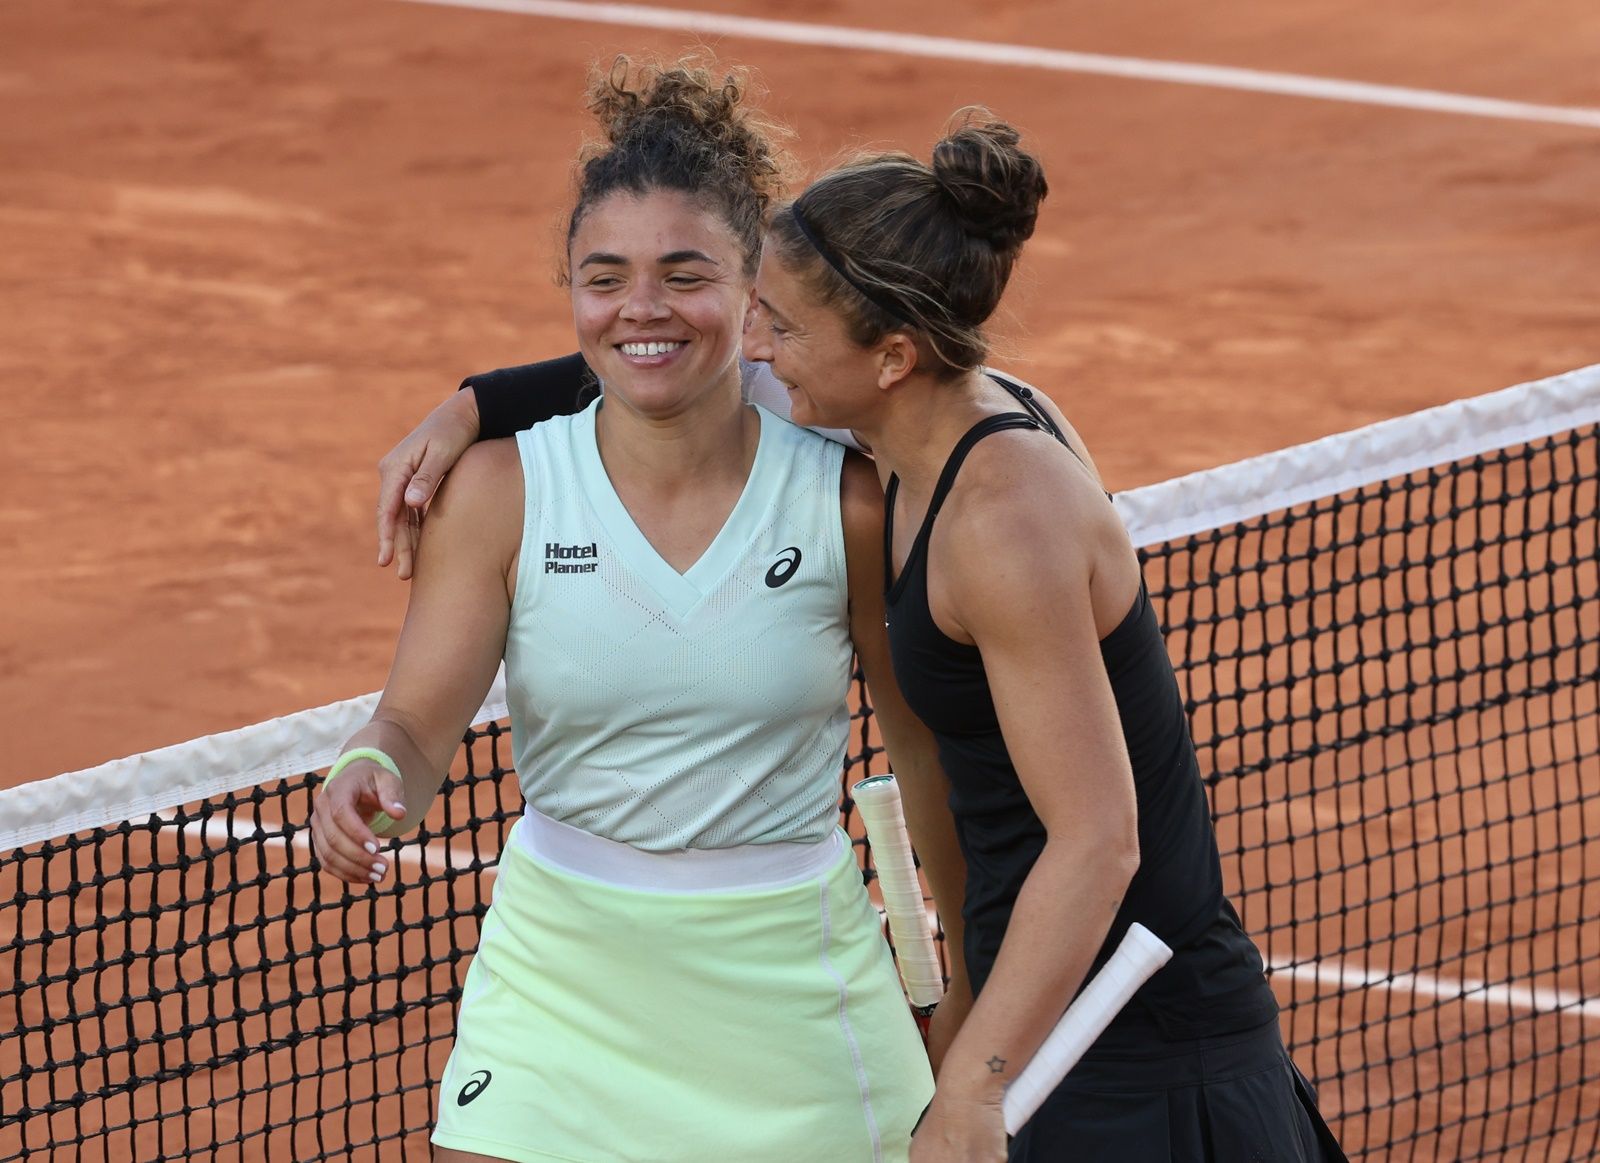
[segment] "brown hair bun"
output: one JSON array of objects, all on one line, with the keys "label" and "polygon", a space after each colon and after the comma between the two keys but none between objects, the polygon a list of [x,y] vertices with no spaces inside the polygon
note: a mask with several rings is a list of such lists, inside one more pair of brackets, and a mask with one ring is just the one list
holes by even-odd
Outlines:
[{"label": "brown hair bun", "polygon": [[1033,234],[1041,203],[1049,189],[1039,160],[1021,148],[1019,131],[980,108],[959,112],[958,122],[934,148],[931,169],[941,189],[949,199],[968,235],[987,241],[999,251],[1017,251]]}]

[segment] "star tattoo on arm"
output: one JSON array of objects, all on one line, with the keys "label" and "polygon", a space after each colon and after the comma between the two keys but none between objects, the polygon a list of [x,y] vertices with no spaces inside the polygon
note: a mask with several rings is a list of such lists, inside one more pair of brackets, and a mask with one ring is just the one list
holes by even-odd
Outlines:
[{"label": "star tattoo on arm", "polygon": [[992,1074],[998,1074],[1003,1072],[1008,1061],[997,1056],[992,1056],[986,1063]]}]

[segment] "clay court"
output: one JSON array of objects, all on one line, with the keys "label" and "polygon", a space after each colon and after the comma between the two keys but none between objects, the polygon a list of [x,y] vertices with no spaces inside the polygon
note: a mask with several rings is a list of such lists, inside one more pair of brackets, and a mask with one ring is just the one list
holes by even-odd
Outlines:
[{"label": "clay court", "polygon": [[[0,47],[1,246],[0,363],[13,441],[1,517],[6,783],[46,776],[379,688],[403,605],[404,585],[372,567],[375,460],[467,372],[571,350],[570,321],[551,274],[570,165],[585,127],[576,107],[588,64],[619,48],[670,53],[709,38],[397,2],[102,2],[92,15],[43,0],[8,4]],[[1060,398],[1118,490],[1600,360],[1600,130],[720,37],[720,55],[758,69],[811,165],[868,142],[925,149],[955,106],[980,100],[1024,125],[1054,184],[1004,325],[1014,369]],[[1584,1],[1370,8],[1241,0],[1202,11],[1176,2],[940,6],[889,0],[879,5],[817,4],[806,20],[1156,59],[1197,61],[1583,107],[1600,106],[1592,55],[1600,12]],[[781,6],[722,3],[721,11],[786,16]]]},{"label": "clay court", "polygon": [[[1005,311],[996,362],[1051,392],[1092,447],[1110,488],[1121,491],[1600,361],[1600,115],[1589,125],[1083,72],[1045,63],[976,63],[894,47],[833,47],[388,0],[103,0],[92,9],[16,0],[0,16],[0,219],[0,403],[13,431],[0,510],[4,787],[321,705],[381,687],[406,588],[372,563],[376,459],[467,373],[572,350],[570,318],[553,274],[587,67],[619,50],[672,55],[696,45],[757,70],[811,170],[865,144],[927,149],[953,108],[980,101],[1023,126],[1050,173],[1053,191]],[[1330,918],[1273,934],[1280,998],[1312,997],[1294,1039],[1304,1045],[1322,1023],[1346,1033],[1297,1058],[1322,1077],[1353,1054],[1402,1065],[1416,1091],[1452,1078],[1451,1134],[1367,1158],[1583,1158],[1600,1133],[1581,1093],[1533,1116],[1523,1099],[1581,1076],[1596,1096],[1593,1004],[1556,1009],[1490,1036],[1539,1067],[1515,1085],[1485,1075],[1475,1050],[1418,1055],[1379,1018],[1425,1003],[1391,988],[1350,994],[1301,969],[1319,951],[1397,967],[1425,958],[1412,935],[1442,916],[1449,934],[1425,959],[1469,981],[1534,923],[1510,905],[1520,880],[1575,886],[1552,910],[1592,909],[1596,847],[1594,690],[1584,684],[1565,702],[1517,704],[1469,730],[1489,740],[1521,721],[1559,723],[1526,754],[1497,750],[1507,786],[1470,764],[1435,764],[1395,801],[1431,803],[1430,819],[1378,810],[1318,778],[1401,771],[1384,749],[1435,746],[1404,731],[1341,754],[1334,764],[1250,774],[1251,753],[1219,722],[1205,764],[1246,773],[1220,835],[1242,908]],[[708,3],[693,10],[1161,62],[1182,61],[1592,111],[1600,109],[1600,8],[1581,0],[1373,7],[1341,3],[1022,2]],[[1412,1108],[1352,1077],[1337,1102],[1376,1144],[1403,1140]],[[1526,943],[1564,997],[1600,995],[1593,935],[1557,952]],[[284,1043],[238,1075],[245,1090],[301,1066],[299,1040],[263,1020],[231,1031],[240,1044]],[[185,1046],[129,1051],[125,1069],[189,1087],[170,1057]],[[1570,549],[1587,556],[1554,603],[1595,592],[1593,519]],[[1418,1039],[1450,1046],[1478,1010],[1429,1013]],[[1414,830],[1409,861],[1365,860],[1374,835]],[[372,906],[374,928],[424,916],[416,896]],[[263,882],[232,923],[293,906]],[[1478,832],[1501,796],[1517,800],[1528,823]],[[68,910],[82,922],[128,904],[85,894]],[[1592,602],[1550,632],[1595,637]],[[404,1126],[426,1123],[429,1090],[407,1093]],[[337,898],[302,876],[300,909]],[[302,818],[300,791],[259,818]],[[338,1157],[336,1118],[322,1120],[318,1146]],[[1285,698],[1338,698],[1338,677]],[[448,1037],[448,1018],[412,1028],[405,1038]],[[1572,454],[1572,471],[1593,482],[1593,450]],[[1551,679],[1596,665],[1588,646]],[[351,1089],[393,1090],[372,1068]],[[441,926],[470,946],[470,915]],[[254,1139],[218,1157],[263,1158]],[[155,1030],[156,1003],[126,1035]],[[295,1010],[292,1029],[330,1021]]]}]

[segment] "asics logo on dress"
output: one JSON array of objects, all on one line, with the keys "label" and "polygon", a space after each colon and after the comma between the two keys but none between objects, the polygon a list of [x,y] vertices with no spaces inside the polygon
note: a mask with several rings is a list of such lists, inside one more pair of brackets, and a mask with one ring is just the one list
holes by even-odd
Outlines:
[{"label": "asics logo on dress", "polygon": [[466,1106],[479,1096],[487,1087],[492,1079],[492,1073],[487,1070],[478,1070],[469,1076],[469,1081],[462,1087],[456,1099],[458,1106]]},{"label": "asics logo on dress", "polygon": [[548,574],[593,573],[598,569],[598,560],[572,560],[577,559],[598,559],[597,543],[566,545],[548,541],[545,546],[545,561],[544,572]]},{"label": "asics logo on dress", "polygon": [[797,570],[802,558],[801,549],[792,546],[781,551],[778,559],[765,575],[765,584],[770,588],[778,588],[785,584]]}]

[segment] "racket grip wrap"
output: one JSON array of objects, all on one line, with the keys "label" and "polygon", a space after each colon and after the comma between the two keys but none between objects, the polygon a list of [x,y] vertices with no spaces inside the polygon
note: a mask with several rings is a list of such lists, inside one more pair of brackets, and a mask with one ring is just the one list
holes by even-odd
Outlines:
[{"label": "racket grip wrap", "polygon": [[1103,967],[1080,992],[1028,1064],[1006,1090],[1002,1104],[1007,1135],[1015,1135],[1025,1125],[1045,1099],[1056,1088],[1137,991],[1172,955],[1172,950],[1145,927],[1134,922]]},{"label": "racket grip wrap", "polygon": [[912,1006],[927,1007],[935,1004],[943,997],[944,985],[904,816],[898,785],[892,776],[879,776],[861,780],[852,789],[852,798],[860,810],[872,849],[882,897],[901,974]]}]

